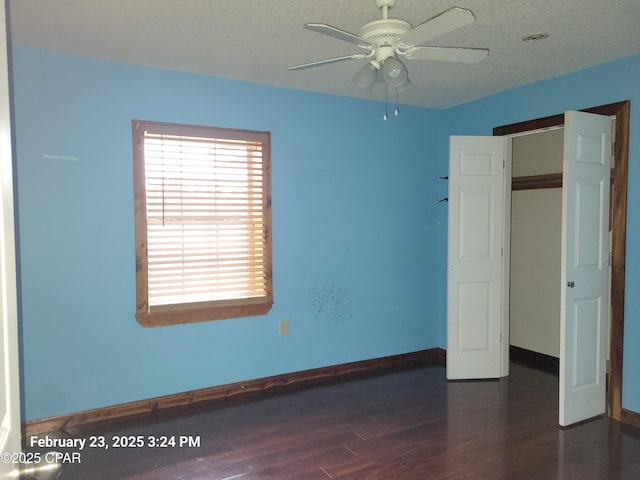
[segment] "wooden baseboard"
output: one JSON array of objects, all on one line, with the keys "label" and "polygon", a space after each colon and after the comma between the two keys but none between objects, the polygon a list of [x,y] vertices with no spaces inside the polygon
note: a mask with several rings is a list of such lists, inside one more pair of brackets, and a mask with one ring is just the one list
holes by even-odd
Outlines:
[{"label": "wooden baseboard", "polygon": [[620,421],[634,426],[640,428],[640,413],[622,408],[621,412],[621,416]]},{"label": "wooden baseboard", "polygon": [[557,375],[559,375],[559,359],[555,357],[544,354],[519,347],[510,345],[510,360],[522,364]]},{"label": "wooden baseboard", "polygon": [[59,431],[64,432],[109,421],[120,420],[133,417],[150,416],[166,411],[206,406],[221,401],[243,401],[252,396],[268,393],[284,393],[295,389],[304,388],[330,382],[348,380],[400,370],[432,365],[444,365],[446,360],[445,351],[440,347],[416,352],[302,371],[219,386],[137,401],[101,408],[30,421],[23,424],[23,438]]}]

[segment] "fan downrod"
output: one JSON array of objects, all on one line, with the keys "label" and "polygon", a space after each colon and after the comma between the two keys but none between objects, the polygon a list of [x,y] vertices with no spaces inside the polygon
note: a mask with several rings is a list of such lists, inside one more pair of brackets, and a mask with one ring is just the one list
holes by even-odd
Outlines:
[{"label": "fan downrod", "polygon": [[386,7],[390,9],[394,7],[396,2],[396,0],[374,0],[375,5],[376,4],[377,9],[383,9],[381,8]]},{"label": "fan downrod", "polygon": [[396,2],[396,0],[374,0],[376,7],[382,11],[382,16],[383,20],[388,18],[388,13],[389,9],[393,8]]}]

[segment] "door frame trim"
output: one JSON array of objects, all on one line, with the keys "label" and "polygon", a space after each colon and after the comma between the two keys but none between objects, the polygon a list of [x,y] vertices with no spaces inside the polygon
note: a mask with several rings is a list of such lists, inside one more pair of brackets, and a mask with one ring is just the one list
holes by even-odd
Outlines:
[{"label": "door frame trim", "polygon": [[[614,137],[614,164],[612,176],[611,221],[612,234],[611,313],[609,373],[607,387],[607,405],[609,418],[620,421],[622,417],[622,384],[624,329],[624,306],[626,239],[627,201],[630,100],[583,109],[582,111],[616,118]],[[564,113],[550,116],[493,128],[493,136],[508,136],[536,130],[540,130],[564,125]]]}]

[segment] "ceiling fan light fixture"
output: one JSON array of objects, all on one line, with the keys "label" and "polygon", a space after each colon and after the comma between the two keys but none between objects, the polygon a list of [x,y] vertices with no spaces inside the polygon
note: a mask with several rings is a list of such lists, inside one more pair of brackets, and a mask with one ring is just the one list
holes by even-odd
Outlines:
[{"label": "ceiling fan light fixture", "polygon": [[[452,7],[429,19],[413,27],[409,22],[396,18],[389,18],[389,10],[395,6],[396,0],[373,0],[377,8],[381,10],[382,18],[367,23],[361,27],[359,35],[325,23],[305,23],[303,28],[355,45],[363,52],[291,66],[288,70],[300,70],[355,59],[368,59],[367,63],[358,70],[353,78],[353,82],[361,88],[370,90],[378,83],[384,83],[385,93],[385,120],[387,119],[386,108],[386,99],[389,94],[396,95],[396,116],[399,111],[397,94],[411,85],[407,69],[400,59],[430,61],[447,61],[461,63],[476,63],[487,57],[489,50],[480,48],[427,46],[432,39],[472,23],[477,19],[470,10],[458,7]],[[534,41],[540,38],[530,35],[525,41]]]},{"label": "ceiling fan light fixture", "polygon": [[399,60],[394,57],[390,57],[385,60],[383,68],[384,78],[387,87],[397,89],[406,85],[408,81],[408,72],[406,68]]},{"label": "ceiling fan light fixture", "polygon": [[368,62],[359,70],[353,78],[353,82],[359,87],[364,89],[371,90],[376,81],[377,76],[379,68],[379,66],[377,66],[372,62]]},{"label": "ceiling fan light fixture", "polygon": [[406,70],[406,69],[398,59],[393,56],[391,56],[384,60],[384,74],[385,80],[398,77],[401,74],[403,69]]},{"label": "ceiling fan light fixture", "polygon": [[397,95],[407,89],[411,84],[411,82],[408,77],[400,84],[399,84],[392,86],[387,85],[387,88],[390,94],[395,95]]}]

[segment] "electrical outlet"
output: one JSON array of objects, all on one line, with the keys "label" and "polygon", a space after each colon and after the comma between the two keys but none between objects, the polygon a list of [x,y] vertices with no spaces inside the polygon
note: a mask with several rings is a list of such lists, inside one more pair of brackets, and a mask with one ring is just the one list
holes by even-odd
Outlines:
[{"label": "electrical outlet", "polygon": [[280,336],[284,336],[288,335],[288,321],[286,320],[281,320],[279,323],[279,334]]}]

